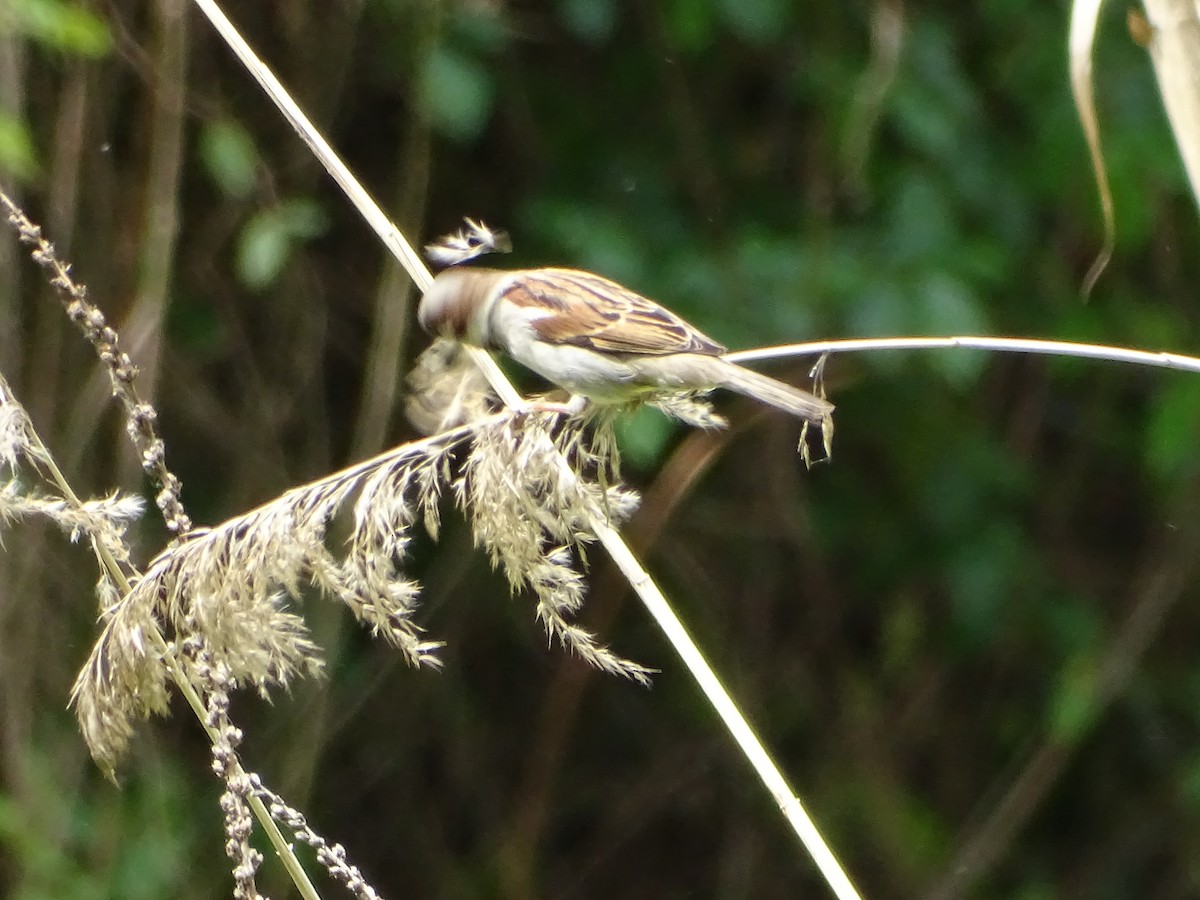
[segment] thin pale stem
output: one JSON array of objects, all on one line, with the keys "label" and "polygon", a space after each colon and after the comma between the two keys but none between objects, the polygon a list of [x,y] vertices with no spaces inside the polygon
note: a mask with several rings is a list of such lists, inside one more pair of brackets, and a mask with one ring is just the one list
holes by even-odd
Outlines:
[{"label": "thin pale stem", "polygon": [[1013,338],[982,336],[954,336],[950,337],[920,337],[874,338],[810,342],[759,348],[727,354],[725,358],[732,362],[743,363],[800,356],[883,350],[912,350],[957,348],[1043,355],[1079,357],[1196,372],[1200,372],[1200,358],[1162,351],[1156,352],[1103,345],[1025,338]]}]

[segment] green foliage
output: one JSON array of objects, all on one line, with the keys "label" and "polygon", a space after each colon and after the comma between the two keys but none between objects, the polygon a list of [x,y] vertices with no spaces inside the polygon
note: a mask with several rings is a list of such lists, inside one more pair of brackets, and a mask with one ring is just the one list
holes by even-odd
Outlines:
[{"label": "green foliage", "polygon": [[[22,807],[0,792],[0,856],[23,875],[17,888],[5,896],[11,900],[144,900],[167,895],[181,898],[196,896],[204,881],[190,872],[199,836],[190,797],[194,788],[170,762],[134,777],[120,790],[96,778],[87,779],[88,789],[76,796],[62,793],[58,773],[48,768],[49,759],[27,756],[25,789],[37,792],[38,805]],[[216,837],[215,827],[203,839]]]},{"label": "green foliage", "polygon": [[1180,786],[1182,800],[1195,810],[1200,810],[1200,753],[1196,753],[1184,771]]},{"label": "green foliage", "polygon": [[201,163],[214,182],[226,196],[232,199],[247,199],[254,189],[257,179],[257,172],[261,163],[251,135],[238,123],[228,120],[206,123],[201,132],[199,147]]},{"label": "green foliage", "polygon": [[327,224],[326,216],[313,201],[299,198],[283,202],[252,217],[241,233],[237,248],[236,265],[239,278],[246,287],[261,291],[276,281],[292,254],[296,244],[317,237],[325,231]]},{"label": "green foliage", "polygon": [[766,44],[782,38],[795,22],[794,5],[786,0],[721,0],[717,5],[723,17],[735,35],[752,43]]},{"label": "green foliage", "polygon": [[698,3],[693,0],[664,0],[662,6],[664,23],[673,44],[688,52],[694,53],[706,49],[715,38],[718,26],[716,4]]},{"label": "green foliage", "polygon": [[537,198],[521,216],[521,221],[527,224],[528,229],[542,239],[560,246],[582,268],[609,273],[610,277],[629,283],[639,283],[645,276],[648,265],[646,255],[647,247],[631,238],[627,221],[619,211],[578,201]]},{"label": "green foliage", "polygon": [[1200,442],[1200,383],[1196,378],[1187,376],[1174,376],[1169,378],[1159,392],[1153,407],[1145,438],[1145,459],[1149,471],[1165,485],[1176,484],[1179,479],[1194,474],[1198,464],[1197,447]]},{"label": "green foliage", "polygon": [[37,153],[28,129],[24,123],[11,116],[0,114],[0,172],[23,182],[32,180],[39,170]]},{"label": "green foliage", "polygon": [[460,141],[467,141],[478,136],[487,122],[493,104],[494,88],[489,71],[470,55],[447,46],[438,46],[423,59],[419,75],[419,97],[435,126],[447,136]]},{"label": "green foliage", "polygon": [[669,441],[677,432],[676,427],[660,413],[650,408],[643,408],[633,414],[621,418],[617,424],[617,435],[624,463],[642,471],[652,470],[661,462]]},{"label": "green foliage", "polygon": [[604,43],[611,37],[616,24],[617,12],[615,0],[560,0],[560,11],[565,24],[579,38],[589,43],[596,44]]},{"label": "green foliage", "polygon": [[8,21],[15,27],[16,33],[25,35],[48,49],[66,54],[94,58],[105,56],[112,50],[112,39],[105,21],[95,13],[77,4],[59,0],[4,0],[10,5],[7,13],[13,17]]},{"label": "green foliage", "polygon": [[1068,660],[1061,671],[1059,680],[1052,698],[1049,714],[1049,730],[1055,739],[1069,743],[1075,743],[1083,739],[1087,731],[1093,726],[1100,710],[1097,695],[1097,675],[1095,658],[1088,654],[1083,654]]},{"label": "green foliage", "polygon": [[1021,535],[1010,522],[1001,521],[991,525],[986,525],[973,535],[971,540],[953,551],[944,564],[951,604],[951,630],[958,646],[970,653],[977,653],[993,645],[1015,611],[1011,604],[1014,594],[1025,586],[1025,579],[1019,577],[1027,561],[1023,558],[1027,550]]}]

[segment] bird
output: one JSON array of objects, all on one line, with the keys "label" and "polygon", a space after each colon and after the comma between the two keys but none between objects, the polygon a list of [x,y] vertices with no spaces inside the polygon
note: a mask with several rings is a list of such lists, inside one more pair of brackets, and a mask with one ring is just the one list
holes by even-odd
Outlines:
[{"label": "bird", "polygon": [[501,352],[575,396],[599,403],[619,403],[669,392],[702,392],[722,387],[826,428],[834,407],[829,401],[725,359],[726,348],[665,307],[599,274],[568,268],[544,268],[509,270],[457,265],[439,272],[418,305],[418,319],[424,331]]}]

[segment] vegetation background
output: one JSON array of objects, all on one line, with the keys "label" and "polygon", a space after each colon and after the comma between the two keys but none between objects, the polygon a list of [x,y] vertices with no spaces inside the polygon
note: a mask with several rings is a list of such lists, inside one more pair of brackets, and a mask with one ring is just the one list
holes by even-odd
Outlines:
[{"label": "vegetation background", "polygon": [[[1117,252],[1089,303],[1078,292],[1102,239],[1095,187],[1066,81],[1066,7],[1026,1],[838,4],[774,0],[558,0],[344,0],[338,3],[229,3],[228,13],[409,236],[427,241],[473,214],[511,231],[517,251],[503,265],[569,264],[599,271],[663,301],[733,348],[821,337],[977,333],[1085,340],[1188,352],[1197,345],[1200,228],[1145,55],[1110,4],[1097,53],[1097,98],[1117,207]],[[1200,893],[1200,610],[1197,606],[1200,382],[1190,375],[1088,362],[945,352],[837,357],[829,368],[839,425],[833,462],[806,472],[795,452],[796,424],[726,397],[727,434],[694,434],[647,413],[624,428],[625,470],[646,501],[627,532],[764,737],[868,897],[1187,897]],[[184,0],[121,3],[0,0],[0,171],[113,320],[140,366],[193,518],[210,524],[413,434],[401,414],[402,373],[423,345],[405,278],[197,12]],[[308,619],[328,655],[328,678],[267,703],[239,697],[245,757],[356,861],[387,897],[503,898],[824,896],[816,872],[660,637],[597,550],[586,617],[618,651],[662,670],[650,691],[591,672],[546,643],[527,603],[511,598],[452,516],[440,544],[415,548],[430,637],[447,641],[442,674],[411,672],[334,607],[311,605]],[[95,632],[92,561],[58,534],[26,523],[7,533],[0,559],[0,894],[13,898],[218,898],[230,888],[207,745],[188,712],[144,728],[117,790],[91,766],[65,701]],[[12,235],[0,240],[0,366],[80,492],[146,491],[96,364]],[[139,536],[146,557],[165,540],[151,515]]]}]

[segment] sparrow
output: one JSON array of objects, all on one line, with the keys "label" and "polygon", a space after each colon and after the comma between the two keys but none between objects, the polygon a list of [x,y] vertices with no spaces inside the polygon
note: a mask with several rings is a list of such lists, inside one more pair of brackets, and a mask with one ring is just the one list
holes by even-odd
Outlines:
[{"label": "sparrow", "polygon": [[602,403],[624,402],[657,393],[727,389],[817,424],[826,425],[834,407],[829,401],[724,359],[725,348],[661,305],[606,278],[586,271],[561,268],[512,270],[454,266],[441,272],[419,302],[418,317],[423,330],[501,352],[576,396]]}]

